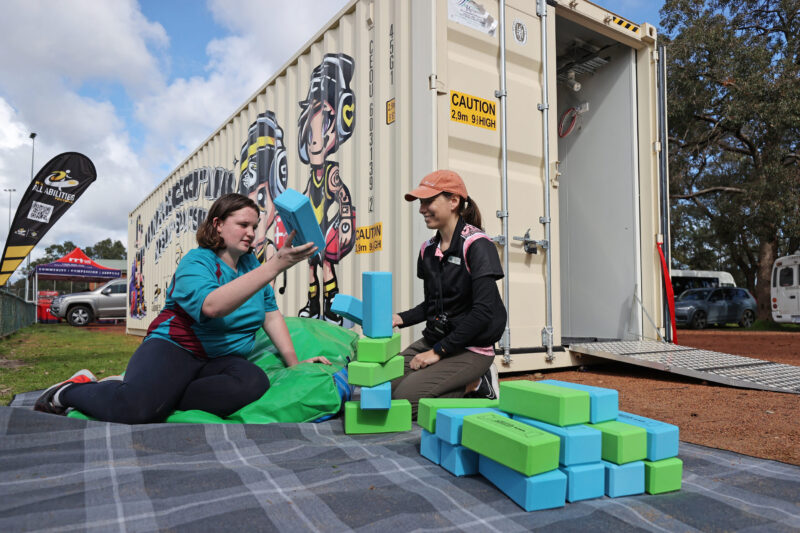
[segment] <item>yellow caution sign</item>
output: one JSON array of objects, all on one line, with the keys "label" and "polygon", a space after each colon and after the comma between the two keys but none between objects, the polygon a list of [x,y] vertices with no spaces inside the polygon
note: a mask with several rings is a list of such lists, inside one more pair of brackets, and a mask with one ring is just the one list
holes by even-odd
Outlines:
[{"label": "yellow caution sign", "polygon": [[495,131],[497,122],[496,117],[496,102],[456,91],[450,91],[450,113],[451,121],[454,121]]},{"label": "yellow caution sign", "polygon": [[386,124],[388,125],[394,123],[396,115],[395,108],[395,99],[393,98],[386,102]]},{"label": "yellow caution sign", "polygon": [[357,254],[366,253],[373,253],[382,249],[382,223],[378,221],[375,225],[358,227],[356,229],[356,240],[355,251]]},{"label": "yellow caution sign", "polygon": [[633,33],[637,33],[639,31],[639,27],[632,23],[613,15],[612,19],[615,24],[633,32]]}]

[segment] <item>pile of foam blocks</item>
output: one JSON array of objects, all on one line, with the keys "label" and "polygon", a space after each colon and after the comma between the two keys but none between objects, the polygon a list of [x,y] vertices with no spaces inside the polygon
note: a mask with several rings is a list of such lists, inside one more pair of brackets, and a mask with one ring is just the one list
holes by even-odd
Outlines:
[{"label": "pile of foam blocks", "polygon": [[[613,498],[645,493],[658,494],[680,490],[683,464],[678,457],[679,433],[677,426],[618,410],[617,390],[553,380],[530,381],[519,380],[501,382],[499,399],[445,398],[420,399],[417,422],[422,428],[420,453],[455,476],[482,475],[526,511],[556,508],[572,502],[607,496]],[[345,402],[344,431],[351,434],[399,432],[412,430],[411,406],[408,400],[391,399],[391,380],[403,376],[404,360],[400,354],[400,335],[392,331],[392,277],[390,272],[363,272],[362,277],[362,300],[341,293],[335,297],[331,310],[362,326],[364,336],[358,340],[356,360],[348,364],[348,382],[361,388],[361,400]]]},{"label": "pile of foam blocks", "polygon": [[659,494],[680,489],[683,463],[677,456],[679,437],[678,426],[619,411],[617,390],[552,380],[531,381],[520,380],[500,382],[499,400],[471,399],[421,399],[419,405],[418,424],[423,428],[420,449],[422,455],[457,476],[480,474],[527,511],[557,508],[571,502],[607,496],[613,498],[644,493]]}]

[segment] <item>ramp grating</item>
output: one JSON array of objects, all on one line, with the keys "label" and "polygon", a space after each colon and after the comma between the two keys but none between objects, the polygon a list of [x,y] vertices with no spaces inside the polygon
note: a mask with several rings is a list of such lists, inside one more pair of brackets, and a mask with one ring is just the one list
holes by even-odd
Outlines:
[{"label": "ramp grating", "polygon": [[569,351],[647,367],[714,382],[738,387],[800,394],[800,366],[775,363],[752,358],[648,340],[640,341],[617,341],[573,344],[569,347]]}]

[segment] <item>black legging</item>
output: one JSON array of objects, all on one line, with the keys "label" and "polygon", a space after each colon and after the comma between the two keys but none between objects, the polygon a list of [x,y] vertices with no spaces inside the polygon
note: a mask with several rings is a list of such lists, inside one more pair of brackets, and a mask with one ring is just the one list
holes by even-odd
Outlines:
[{"label": "black legging", "polygon": [[263,370],[240,356],[227,356],[201,360],[171,342],[159,339],[149,339],[142,343],[130,359],[123,380],[71,385],[61,394],[60,404],[75,408],[87,415],[103,421],[132,424],[161,422],[175,410],[203,410],[222,417],[227,416],[259,398],[268,390],[270,383]]}]

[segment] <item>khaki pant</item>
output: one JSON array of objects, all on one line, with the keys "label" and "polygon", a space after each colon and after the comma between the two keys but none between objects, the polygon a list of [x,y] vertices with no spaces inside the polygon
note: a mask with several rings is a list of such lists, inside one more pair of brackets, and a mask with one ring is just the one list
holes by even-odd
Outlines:
[{"label": "khaki pant", "polygon": [[419,399],[441,397],[457,398],[464,397],[466,385],[476,381],[489,370],[494,358],[465,350],[444,358],[432,365],[416,370],[410,369],[409,365],[414,356],[433,348],[423,337],[415,342],[398,354],[404,356],[405,364],[403,376],[392,381],[392,399],[408,399],[412,406],[412,416],[416,420]]}]

